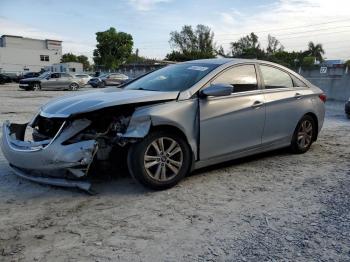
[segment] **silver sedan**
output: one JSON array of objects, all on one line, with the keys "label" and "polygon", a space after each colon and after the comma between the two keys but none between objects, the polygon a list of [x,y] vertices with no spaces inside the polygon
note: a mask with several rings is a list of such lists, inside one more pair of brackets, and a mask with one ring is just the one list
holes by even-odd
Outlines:
[{"label": "silver sedan", "polygon": [[99,170],[99,161],[109,162],[111,167],[126,164],[132,176],[143,185],[156,189],[163,189],[173,186],[192,170],[222,162],[284,147],[289,147],[293,153],[305,153],[316,140],[324,121],[326,97],[321,90],[293,71],[279,65],[265,61],[232,59],[210,59],[186,62],[165,67],[125,84],[123,90],[113,87],[54,100],[43,106],[29,124],[12,124],[6,121],[3,126],[2,150],[16,174],[36,182],[63,186],[78,187],[86,190],[90,188],[90,178],[94,176],[93,170]]},{"label": "silver sedan", "polygon": [[66,90],[70,90],[74,91],[84,86],[84,81],[81,77],[77,77],[67,73],[62,73],[46,72],[35,78],[29,78],[20,80],[19,85],[20,88],[26,90],[32,90],[37,91],[43,89]]}]

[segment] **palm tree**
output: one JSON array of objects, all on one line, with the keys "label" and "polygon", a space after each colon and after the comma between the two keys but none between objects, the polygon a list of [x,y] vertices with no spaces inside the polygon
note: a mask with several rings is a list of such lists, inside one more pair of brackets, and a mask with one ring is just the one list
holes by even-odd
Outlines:
[{"label": "palm tree", "polygon": [[317,44],[315,45],[311,40],[308,45],[308,50],[307,52],[309,56],[311,56],[315,57],[318,61],[322,62],[323,61],[323,57],[322,56],[325,52],[322,46],[322,44]]}]

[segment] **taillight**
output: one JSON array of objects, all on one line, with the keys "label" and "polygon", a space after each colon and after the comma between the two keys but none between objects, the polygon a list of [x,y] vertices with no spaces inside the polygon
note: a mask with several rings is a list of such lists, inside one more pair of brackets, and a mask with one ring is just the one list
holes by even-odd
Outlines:
[{"label": "taillight", "polygon": [[326,95],[323,93],[319,95],[319,97],[321,100],[322,101],[325,103],[327,99]]}]

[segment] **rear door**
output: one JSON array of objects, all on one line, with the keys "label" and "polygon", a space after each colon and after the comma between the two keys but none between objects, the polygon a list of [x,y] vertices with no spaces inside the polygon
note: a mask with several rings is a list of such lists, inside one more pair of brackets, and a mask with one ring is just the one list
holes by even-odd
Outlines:
[{"label": "rear door", "polygon": [[59,73],[51,73],[49,77],[46,79],[42,79],[41,82],[41,87],[45,89],[45,88],[49,89],[53,89],[56,88],[57,84],[57,80],[59,77]]},{"label": "rear door", "polygon": [[60,73],[60,77],[58,81],[58,88],[61,89],[65,89],[69,88],[70,83],[71,85],[72,80],[72,76],[70,74],[64,73]]},{"label": "rear door", "polygon": [[309,89],[300,79],[298,82],[296,77],[281,68],[265,64],[260,64],[259,67],[263,86],[266,109],[266,120],[262,140],[262,144],[279,143],[283,143],[287,144],[290,142],[295,129],[298,122],[305,113],[306,108],[310,107],[306,103],[312,103],[307,96],[311,93]]},{"label": "rear door", "polygon": [[256,72],[256,68],[254,64],[245,64],[231,67],[220,74],[208,84],[230,84],[234,86],[234,90],[232,94],[228,96],[218,97],[210,97],[200,98],[200,159],[203,160],[227,155],[237,152],[251,149],[260,146],[263,130],[265,118],[264,96],[259,88]]}]

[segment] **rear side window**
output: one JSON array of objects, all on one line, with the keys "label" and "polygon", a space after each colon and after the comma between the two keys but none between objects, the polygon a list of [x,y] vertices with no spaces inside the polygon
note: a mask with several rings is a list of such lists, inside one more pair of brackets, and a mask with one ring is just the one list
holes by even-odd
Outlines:
[{"label": "rear side window", "polygon": [[212,81],[212,84],[229,84],[234,86],[234,93],[248,91],[257,90],[258,88],[256,73],[254,65],[243,65],[239,66],[236,66],[229,69],[224,72]]},{"label": "rear side window", "polygon": [[289,74],[283,71],[273,67],[268,66],[260,65],[260,67],[262,75],[265,88],[265,89],[284,88],[288,88],[293,87],[293,83],[291,78]]},{"label": "rear side window", "polygon": [[295,87],[307,87],[307,85],[302,81],[298,78],[292,75],[292,79]]},{"label": "rear side window", "polygon": [[66,73],[61,73],[61,77],[70,77],[72,76]]}]

